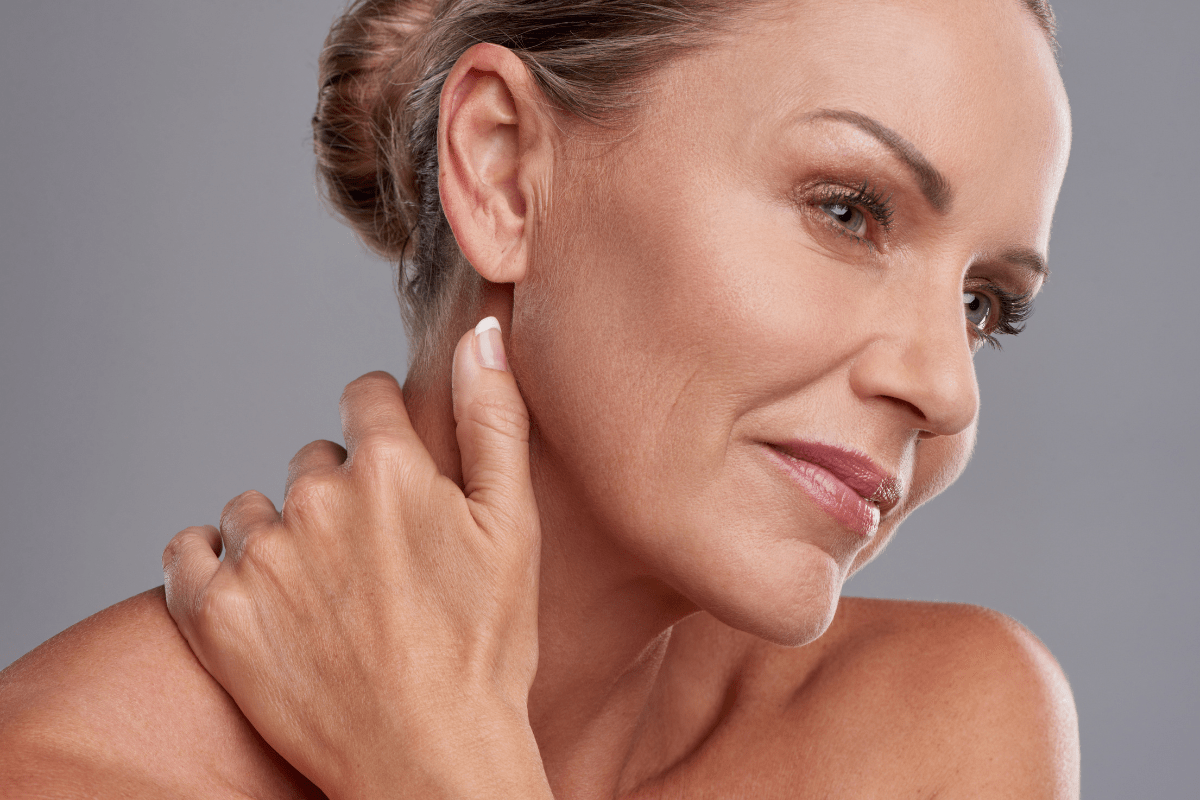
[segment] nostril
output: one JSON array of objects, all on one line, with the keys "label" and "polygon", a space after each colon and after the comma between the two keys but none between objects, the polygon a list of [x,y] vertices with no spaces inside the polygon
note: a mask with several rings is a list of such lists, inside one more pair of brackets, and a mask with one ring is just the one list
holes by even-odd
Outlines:
[{"label": "nostril", "polygon": [[913,433],[927,432],[922,438],[955,434],[971,423],[978,409],[978,392],[972,359],[963,344],[962,316],[957,319],[954,335],[932,335],[940,331],[950,331],[947,325],[932,330],[928,325],[874,342],[854,360],[849,373],[851,389],[863,401],[887,405],[898,424]]},{"label": "nostril", "polygon": [[884,396],[889,400],[896,404],[910,414],[916,419],[923,422],[927,421],[926,415],[918,406],[911,402],[894,396]]}]

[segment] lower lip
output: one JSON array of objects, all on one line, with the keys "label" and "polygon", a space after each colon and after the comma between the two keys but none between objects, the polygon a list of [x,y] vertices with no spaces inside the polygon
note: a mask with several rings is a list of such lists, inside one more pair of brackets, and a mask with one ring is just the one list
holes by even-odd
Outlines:
[{"label": "lower lip", "polygon": [[812,463],[794,458],[769,447],[771,453],[798,485],[805,490],[818,506],[844,527],[865,539],[873,537],[879,527],[880,515],[879,508],[865,499],[829,471]]}]

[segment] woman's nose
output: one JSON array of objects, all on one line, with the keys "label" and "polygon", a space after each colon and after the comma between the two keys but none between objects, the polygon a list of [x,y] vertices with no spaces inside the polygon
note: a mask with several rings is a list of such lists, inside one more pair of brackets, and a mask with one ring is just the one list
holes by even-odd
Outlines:
[{"label": "woman's nose", "polygon": [[973,361],[973,352],[959,291],[950,302],[907,304],[906,311],[891,316],[888,327],[857,358],[851,370],[851,387],[862,400],[887,400],[903,409],[912,419],[912,428],[935,435],[955,435],[972,424],[978,412],[979,396]]}]

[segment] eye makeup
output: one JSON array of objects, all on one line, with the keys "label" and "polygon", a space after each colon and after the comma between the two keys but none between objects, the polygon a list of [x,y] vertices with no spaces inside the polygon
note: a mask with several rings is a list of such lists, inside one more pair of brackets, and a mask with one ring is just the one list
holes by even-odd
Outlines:
[{"label": "eye makeup", "polygon": [[[937,195],[938,204],[928,199],[928,186],[910,186],[909,175],[894,175],[890,164],[880,163],[874,155],[841,148],[840,152],[821,154],[819,146],[806,152],[807,159],[817,162],[803,183],[792,194],[794,204],[807,210],[819,227],[865,248],[870,254],[885,253],[889,243],[900,244],[909,237],[905,231],[924,227],[928,219],[919,209],[909,221],[908,203],[928,200],[939,217],[948,213],[949,189],[944,180],[939,181],[945,190]],[[986,315],[981,319],[971,319],[983,309],[964,307],[964,321],[976,349],[984,343],[997,350],[1002,349],[999,336],[1019,334],[1032,313],[1034,290],[1020,291],[1031,283],[1023,278],[1016,281],[1016,289],[1009,280],[998,281],[980,276],[967,279],[963,289],[965,304],[986,303]],[[1034,289],[1046,272],[1042,258],[1031,250],[1019,249],[986,260],[1003,264],[1002,273],[1008,274],[1011,265],[1030,275]],[[875,179],[883,174],[883,182]]]},{"label": "eye makeup", "polygon": [[1016,335],[1022,332],[1033,311],[1033,297],[1028,293],[1014,293],[992,282],[988,282],[964,288],[964,293],[988,295],[993,301],[993,307],[981,326],[969,322],[973,333],[981,343],[985,343],[996,350],[1003,349],[997,337],[1001,335]]},{"label": "eye makeup", "polygon": [[[796,204],[813,210],[819,216],[819,220],[835,234],[846,237],[873,250],[885,242],[885,236],[892,226],[894,207],[891,194],[885,194],[869,181],[840,183],[827,181],[806,186],[796,192]],[[872,226],[877,229],[873,232],[869,230]]]},{"label": "eye makeup", "polygon": [[826,186],[818,189],[816,199],[822,206],[837,205],[860,208],[878,223],[885,230],[890,227],[894,211],[892,205],[890,196],[886,197],[866,180],[854,187]]},{"label": "eye makeup", "polygon": [[[806,204],[819,210],[827,224],[836,234],[850,238],[874,251],[877,243],[869,236],[868,221],[872,219],[885,236],[891,229],[895,210],[892,195],[883,195],[869,180],[853,185],[822,184],[809,190]],[[988,307],[985,318],[976,323],[966,314],[968,326],[975,341],[998,350],[1002,349],[998,336],[1019,334],[1034,310],[1032,292],[1014,292],[993,281],[976,282],[964,286],[964,303],[979,302],[979,298],[987,299]],[[969,302],[966,295],[976,295]]]}]

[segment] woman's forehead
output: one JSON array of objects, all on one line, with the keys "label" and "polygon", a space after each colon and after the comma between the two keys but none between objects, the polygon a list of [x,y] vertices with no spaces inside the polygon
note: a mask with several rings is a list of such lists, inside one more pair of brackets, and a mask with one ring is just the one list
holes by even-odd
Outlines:
[{"label": "woman's forehead", "polygon": [[1052,50],[1039,23],[1019,0],[857,0],[850,9],[843,3],[810,0],[756,7],[718,44],[663,71],[669,99],[662,109],[665,124],[679,126],[678,136],[708,135],[744,151],[767,150],[804,122],[857,119],[896,134],[971,204],[972,186],[977,201],[1006,193],[1022,197],[1048,238],[1049,219],[1065,169],[1070,140],[1069,111]]},{"label": "woman's forehead", "polygon": [[862,104],[886,116],[911,139],[936,138],[939,126],[993,125],[1002,119],[1009,125],[1039,125],[1056,121],[1062,86],[1051,49],[1039,24],[1017,0],[856,0],[852,7],[830,0],[807,0],[754,7],[718,45],[678,64],[681,74],[716,101],[737,106],[740,118],[757,120],[802,113],[821,107]]}]

